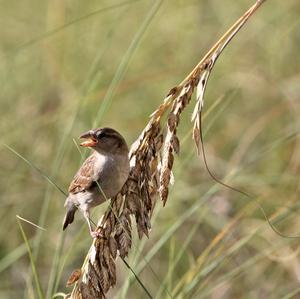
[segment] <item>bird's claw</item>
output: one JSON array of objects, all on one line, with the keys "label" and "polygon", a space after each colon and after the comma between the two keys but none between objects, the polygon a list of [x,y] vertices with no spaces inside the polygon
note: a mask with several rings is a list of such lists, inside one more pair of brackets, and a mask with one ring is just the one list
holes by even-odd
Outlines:
[{"label": "bird's claw", "polygon": [[102,236],[102,233],[98,231],[91,231],[91,234],[92,238],[98,238]]}]

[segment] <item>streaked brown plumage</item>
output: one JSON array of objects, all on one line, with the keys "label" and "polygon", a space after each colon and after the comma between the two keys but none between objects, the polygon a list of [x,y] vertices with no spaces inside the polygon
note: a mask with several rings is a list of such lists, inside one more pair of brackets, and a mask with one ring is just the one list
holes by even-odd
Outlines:
[{"label": "streaked brown plumage", "polygon": [[97,237],[97,233],[92,230],[89,214],[91,208],[97,206],[118,193],[128,178],[129,170],[128,147],[123,137],[116,131],[110,128],[98,128],[87,132],[79,136],[88,140],[80,144],[81,146],[90,147],[95,151],[87,158],[76,174],[69,187],[69,194],[66,200],[65,205],[67,211],[63,225],[63,231],[68,225],[72,223],[74,219],[74,215],[78,208],[82,211],[84,216],[87,220],[92,237]]}]

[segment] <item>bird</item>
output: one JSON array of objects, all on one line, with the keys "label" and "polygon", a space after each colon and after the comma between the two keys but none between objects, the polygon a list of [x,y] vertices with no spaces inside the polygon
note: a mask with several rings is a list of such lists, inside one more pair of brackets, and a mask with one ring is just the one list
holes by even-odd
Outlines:
[{"label": "bird", "polygon": [[66,209],[66,213],[63,223],[63,231],[74,221],[74,215],[78,209],[82,212],[88,224],[89,230],[92,238],[96,238],[100,236],[100,232],[93,231],[90,218],[90,209],[101,204],[105,201],[115,196],[122,188],[128,178],[130,169],[129,158],[129,151],[128,146],[123,136],[118,132],[111,128],[106,127],[89,130],[79,137],[86,140],[79,145],[93,150],[90,156],[84,162],[75,175],[68,189],[69,193],[64,205]]}]

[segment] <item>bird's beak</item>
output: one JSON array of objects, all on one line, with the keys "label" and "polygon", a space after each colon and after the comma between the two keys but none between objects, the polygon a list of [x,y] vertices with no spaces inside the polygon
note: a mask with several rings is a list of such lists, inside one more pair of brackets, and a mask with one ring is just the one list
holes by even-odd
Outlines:
[{"label": "bird's beak", "polygon": [[97,144],[97,140],[94,135],[94,133],[91,129],[90,131],[84,133],[79,137],[82,139],[87,139],[87,140],[81,143],[80,146],[87,147],[95,147]]}]

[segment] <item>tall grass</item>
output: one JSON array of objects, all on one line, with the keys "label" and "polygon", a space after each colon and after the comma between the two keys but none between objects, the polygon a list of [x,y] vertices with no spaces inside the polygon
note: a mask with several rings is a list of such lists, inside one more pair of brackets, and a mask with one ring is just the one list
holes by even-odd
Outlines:
[{"label": "tall grass", "polygon": [[[72,140],[95,123],[109,125],[121,131],[130,144],[143,128],[148,116],[157,106],[169,87],[179,82],[228,26],[250,5],[252,1],[175,1],[162,3],[146,32],[143,26],[152,3],[141,1],[107,1],[90,3],[53,1],[45,2],[9,2],[1,4],[0,14],[3,25],[0,29],[1,140],[30,162],[31,167],[5,147],[1,146],[0,184],[1,188],[0,271],[1,279],[0,298],[37,298],[42,294],[49,298],[56,292],[71,292],[64,285],[73,269],[80,268],[90,243],[89,235],[83,222],[79,217],[66,234],[61,233],[64,197],[52,183],[66,191],[69,182],[80,163],[81,157]],[[298,13],[300,6],[297,0],[285,2],[274,0],[268,2],[224,53],[211,76],[206,95],[205,111],[212,109],[205,120],[204,141],[210,168],[221,178],[228,179],[228,183],[256,193],[259,200],[278,229],[290,235],[299,233],[298,201],[299,185],[299,96]],[[134,245],[127,262],[154,298],[195,298],[296,298],[299,294],[299,240],[283,239],[270,230],[259,210],[240,195],[224,188],[210,179],[191,145],[189,119],[192,113],[191,108],[187,108],[187,113],[183,116],[178,134],[182,141],[181,152],[174,166],[175,184],[170,190],[168,203],[164,209],[158,204],[155,211],[150,238]],[[119,274],[116,287],[111,291],[108,298],[145,298],[145,293],[132,274],[125,266],[120,263],[116,266]],[[46,228],[46,233],[22,222],[23,236],[16,220],[17,214]],[[40,169],[52,182],[45,181],[32,165]],[[96,220],[105,207],[99,207],[94,215]],[[32,251],[29,259],[27,247]]]}]

